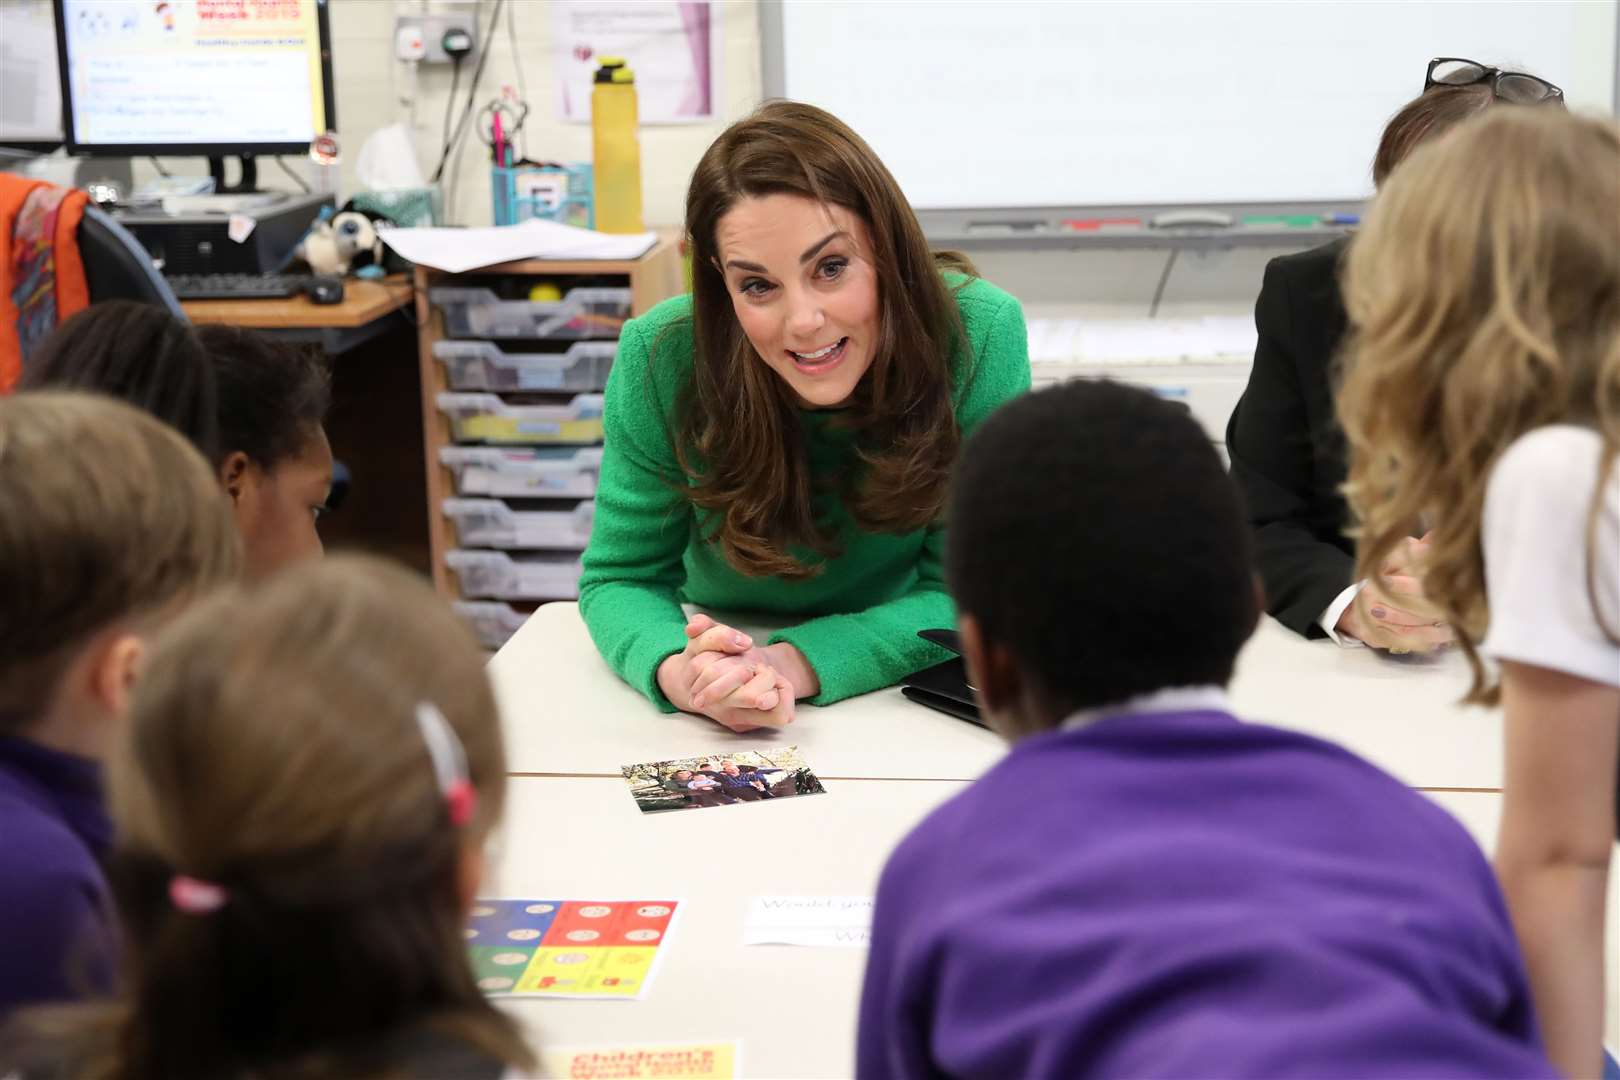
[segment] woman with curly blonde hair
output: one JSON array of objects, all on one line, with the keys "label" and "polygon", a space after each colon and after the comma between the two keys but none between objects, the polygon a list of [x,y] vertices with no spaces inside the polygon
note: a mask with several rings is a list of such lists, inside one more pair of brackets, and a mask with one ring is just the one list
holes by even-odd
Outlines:
[{"label": "woman with curly blonde hair", "polygon": [[[1338,408],[1352,449],[1347,495],[1360,520],[1357,573],[1373,580],[1420,522],[1434,529],[1421,574],[1424,593],[1453,627],[1475,673],[1469,700],[1503,705],[1507,768],[1496,864],[1525,954],[1549,1053],[1567,1076],[1598,1076],[1604,1011],[1602,943],[1608,869],[1616,836],[1620,711],[1620,227],[1620,131],[1612,122],[1547,111],[1501,110],[1462,126],[1413,154],[1385,187],[1349,257],[1345,291],[1352,331]],[[1500,664],[1496,676],[1480,660],[1483,652]]]}]

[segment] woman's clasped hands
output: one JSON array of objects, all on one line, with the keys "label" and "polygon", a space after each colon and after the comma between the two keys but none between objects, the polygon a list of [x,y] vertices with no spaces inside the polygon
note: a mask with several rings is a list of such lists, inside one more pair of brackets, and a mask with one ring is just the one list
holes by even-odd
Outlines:
[{"label": "woman's clasped hands", "polygon": [[1345,610],[1335,629],[1372,647],[1394,653],[1426,653],[1447,647],[1454,641],[1454,632],[1443,616],[1424,596],[1422,586],[1422,567],[1429,545],[1429,537],[1408,539],[1382,566],[1387,590],[1371,580],[1363,584],[1354,601]]},{"label": "woman's clasped hands", "polygon": [[656,671],[659,688],[678,710],[704,715],[736,732],[783,727],[794,721],[796,699],[819,693],[819,680],[800,650],[786,642],[757,647],[750,636],[701,613],[691,617],[685,628],[687,643],[683,650],[666,658]]}]

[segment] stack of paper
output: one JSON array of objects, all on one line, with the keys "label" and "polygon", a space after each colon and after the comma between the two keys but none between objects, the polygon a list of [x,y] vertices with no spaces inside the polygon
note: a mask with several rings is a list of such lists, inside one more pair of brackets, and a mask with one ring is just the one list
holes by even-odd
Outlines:
[{"label": "stack of paper", "polygon": [[523,259],[571,260],[633,260],[645,254],[657,241],[654,233],[608,234],[552,222],[533,219],[516,225],[479,228],[390,228],[380,231],[381,240],[407,261],[452,273]]},{"label": "stack of paper", "polygon": [[1152,365],[1190,363],[1251,362],[1258,336],[1251,316],[1244,315],[1156,319],[1031,319],[1028,323],[1029,350],[1031,362],[1108,366]]}]

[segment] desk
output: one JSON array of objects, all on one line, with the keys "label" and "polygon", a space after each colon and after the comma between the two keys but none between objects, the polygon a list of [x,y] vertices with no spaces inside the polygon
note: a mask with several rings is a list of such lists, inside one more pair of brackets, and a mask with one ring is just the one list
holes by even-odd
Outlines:
[{"label": "desk", "polygon": [[[889,851],[927,812],[966,785],[946,782],[828,781],[826,794],[769,803],[642,816],[620,778],[512,778],[508,787],[507,821],[484,894],[572,899],[636,899],[653,893],[685,902],[652,986],[641,1002],[607,1002],[500,999],[535,1046],[742,1041],[744,1076],[846,1078],[853,1070],[856,1017],[866,950],[741,945],[744,918],[750,899],[760,895],[871,895]],[[750,881],[720,878],[715,872],[734,852],[748,865]]]},{"label": "desk", "polygon": [[182,308],[193,324],[223,323],[273,332],[278,339],[321,345],[328,353],[339,354],[387,330],[388,316],[407,308],[414,298],[409,276],[400,273],[378,281],[347,278],[343,302],[333,305],[317,305],[304,295],[275,299],[183,300]]},{"label": "desk", "polygon": [[[579,899],[639,898],[656,894],[685,901],[652,987],[639,1003],[501,999],[535,1046],[605,1046],[738,1040],[742,1043],[744,1076],[841,1078],[852,1073],[857,1010],[866,954],[855,949],[742,946],[742,927],[749,901],[758,895],[870,895],[891,849],[928,812],[968,785],[961,781],[828,781],[826,794],[759,805],[642,816],[619,778],[511,778],[508,789],[507,827],[498,840],[484,894]],[[1493,844],[1501,797],[1493,793],[1437,792],[1429,795],[1457,817],[1487,852]],[[1620,992],[1620,872],[1611,880],[1609,994]],[[751,880],[719,879],[713,870],[716,853],[743,852]],[[1611,1019],[1608,1040],[1620,1040],[1619,1015]]]},{"label": "desk", "polygon": [[1298,730],[1333,741],[1375,763],[1412,787],[1500,791],[1503,776],[1502,721],[1500,710],[1458,705],[1470,682],[1468,666],[1460,652],[1400,657],[1365,648],[1343,648],[1325,640],[1307,641],[1267,617],[1241,654],[1230,690],[1235,710],[1243,718]]},{"label": "desk", "polygon": [[[794,743],[823,778],[969,780],[983,773],[1004,752],[1000,740],[985,730],[914,704],[892,687],[825,709],[800,705],[795,723],[785,730],[735,735],[704,717],[661,714],[612,672],[596,651],[574,604],[554,603],[540,608],[492,661],[488,669],[505,713],[510,769],[523,774],[617,775],[623,764]],[[1455,705],[1468,681],[1460,655],[1405,662],[1366,650],[1346,650],[1325,641],[1305,642],[1268,617],[1245,648],[1231,692],[1238,714],[1332,739],[1371,760],[1414,787],[1496,790],[1502,785],[1500,714]]]},{"label": "desk", "polygon": [[911,703],[893,687],[824,709],[800,704],[794,723],[784,730],[736,734],[701,716],[661,713],[614,674],[597,653],[574,603],[550,603],[538,609],[491,662],[488,669],[505,717],[509,767],[514,773],[618,776],[621,765],[766,746],[798,744],[808,764],[823,778],[967,780],[977,777],[1001,756],[1004,744],[988,731]]},{"label": "desk", "polygon": [[[892,847],[926,814],[996,762],[1004,747],[991,733],[911,704],[891,688],[825,709],[804,707],[786,731],[735,735],[701,717],[661,714],[615,676],[598,655],[573,603],[543,606],[495,657],[488,668],[505,718],[510,771],[508,821],[486,894],[605,898],[668,894],[689,903],[650,993],[639,1003],[506,1001],[539,1046],[742,1040],[746,1075],[766,1077],[832,1077],[849,1075],[864,954],[842,950],[744,947],[740,943],[746,903],[756,895],[857,895],[870,893]],[[1338,741],[1426,793],[1455,815],[1486,852],[1491,851],[1500,814],[1502,763],[1500,713],[1456,705],[1469,680],[1461,655],[1406,659],[1303,640],[1267,618],[1241,654],[1231,690],[1238,713]],[[648,816],[639,815],[618,770],[624,764],[795,742],[827,784],[828,794],[756,806]],[[1611,877],[1607,966],[1610,1001],[1620,1001],[1620,869]],[[711,858],[723,851],[755,852],[747,885],[715,878]],[[1620,1009],[1610,1009],[1606,1039],[1620,1045]]]}]

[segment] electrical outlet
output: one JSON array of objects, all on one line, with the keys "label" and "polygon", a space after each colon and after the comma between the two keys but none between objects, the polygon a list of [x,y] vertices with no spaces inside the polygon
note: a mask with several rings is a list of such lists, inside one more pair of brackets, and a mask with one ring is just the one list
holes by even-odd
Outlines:
[{"label": "electrical outlet", "polygon": [[462,13],[408,15],[396,16],[395,44],[408,40],[414,43],[419,40],[421,46],[420,61],[424,63],[450,63],[454,58],[444,50],[444,37],[452,31],[463,31],[472,42],[472,48],[462,59],[463,64],[476,59],[478,37],[476,11]]}]

